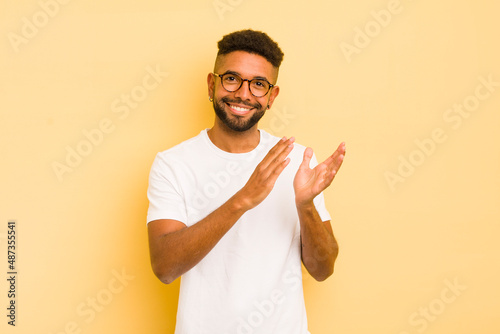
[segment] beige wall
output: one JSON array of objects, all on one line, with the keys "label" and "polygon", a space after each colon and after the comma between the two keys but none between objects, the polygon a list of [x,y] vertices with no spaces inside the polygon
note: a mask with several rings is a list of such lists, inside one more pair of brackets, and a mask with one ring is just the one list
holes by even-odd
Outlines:
[{"label": "beige wall", "polygon": [[[212,125],[213,115],[206,93],[206,75],[212,68],[218,40],[226,33],[248,27],[265,31],[281,44],[286,56],[278,79],[282,92],[261,126],[276,135],[295,136],[300,143],[313,147],[319,159],[323,159],[342,141],[347,141],[347,156],[339,176],[325,194],[341,250],[334,276],[321,284],[306,276],[304,283],[311,334],[414,334],[418,333],[497,334],[500,330],[499,310],[500,154],[500,74],[498,38],[500,6],[492,1],[456,1],[364,0],[355,2],[230,0],[180,1],[102,1],[24,0],[0,4],[0,74],[0,157],[0,238],[2,259],[6,259],[7,221],[17,221],[17,327],[10,327],[4,314],[0,326],[10,333],[173,333],[179,281],[169,286],[162,285],[152,274],[149,264],[145,218],[148,204],[146,196],[148,171],[156,154]],[[3,313],[9,304],[7,281],[2,279],[0,297]]]}]

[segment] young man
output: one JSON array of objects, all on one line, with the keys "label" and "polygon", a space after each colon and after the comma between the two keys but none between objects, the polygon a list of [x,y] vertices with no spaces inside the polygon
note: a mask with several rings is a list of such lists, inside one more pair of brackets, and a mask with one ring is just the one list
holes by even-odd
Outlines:
[{"label": "young man", "polygon": [[283,54],[278,45],[262,32],[243,30],[224,36],[220,42],[214,70],[207,78],[209,99],[213,104],[216,116],[213,127],[186,141],[157,155],[151,170],[148,193],[150,204],[147,218],[152,269],[160,280],[167,284],[182,276],[175,334],[223,334],[227,333],[304,334],[308,333],[302,286],[301,261],[312,276],[321,282],[332,274],[338,248],[330,223],[330,217],[325,207],[322,191],[329,186],[341,165],[345,154],[345,143],[341,144],[330,157],[318,165],[311,149],[294,143],[294,138],[278,138],[258,129],[258,121],[272,105],[279,92],[276,82]]}]

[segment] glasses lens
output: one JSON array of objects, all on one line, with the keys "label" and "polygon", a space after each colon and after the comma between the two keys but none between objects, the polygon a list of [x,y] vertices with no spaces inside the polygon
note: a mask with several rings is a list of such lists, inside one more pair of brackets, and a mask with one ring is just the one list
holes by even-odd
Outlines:
[{"label": "glasses lens", "polygon": [[230,92],[233,92],[237,90],[241,87],[242,80],[239,76],[232,74],[227,73],[229,74],[224,74],[222,77],[222,84],[225,89]]},{"label": "glasses lens", "polygon": [[270,85],[267,81],[263,80],[255,79],[250,82],[250,90],[253,95],[257,97],[261,97],[267,94],[267,93],[269,89]]}]

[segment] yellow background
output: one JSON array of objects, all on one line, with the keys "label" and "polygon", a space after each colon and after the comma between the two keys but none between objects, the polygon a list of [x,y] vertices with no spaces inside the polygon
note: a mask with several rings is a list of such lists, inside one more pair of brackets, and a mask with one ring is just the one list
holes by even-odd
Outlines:
[{"label": "yellow background", "polygon": [[[54,6],[54,0],[1,2],[0,7],[0,137],[1,143],[0,232],[2,272],[0,286],[1,328],[9,333],[173,333],[179,281],[167,286],[160,283],[150,269],[146,230],[147,178],[155,154],[191,137],[212,124],[214,116],[206,93],[206,74],[212,70],[217,41],[225,34],[246,27],[266,31],[286,52],[279,79],[281,94],[260,125],[275,135],[295,136],[298,142],[312,147],[321,161],[343,140],[347,143],[347,157],[336,180],[326,192],[327,205],[333,217],[333,227],[341,248],[334,276],[322,283],[303,278],[311,334],[500,333],[500,277],[500,176],[500,86],[482,87],[480,79],[500,82],[498,4],[493,1],[450,0],[436,1],[314,1],[210,0],[184,1],[132,0],[89,1],[75,0]],[[17,266],[18,272],[17,327],[7,326],[6,238],[8,220],[17,221]],[[74,168],[58,178],[53,163],[66,164],[67,147],[74,149],[86,139],[84,132],[98,128],[103,119],[112,125]],[[122,95],[139,94],[149,68],[168,73],[126,116],[115,112]],[[477,88],[483,97],[466,118],[447,111],[455,105],[473,102]],[[398,9],[380,25],[374,17],[391,6]],[[441,143],[429,144],[434,131],[441,131]],[[399,168],[404,176],[390,184],[386,175],[397,175]],[[341,48],[349,45],[358,51],[348,56]],[[356,35],[368,27],[368,41]],[[44,16],[41,3],[53,4]],[[428,143],[426,154],[415,141]],[[30,30],[25,26],[36,21],[40,27]],[[116,280],[117,273],[125,274],[124,283]],[[415,166],[400,167],[411,158]],[[448,284],[460,285],[454,293]],[[97,300],[97,308],[91,309],[92,300]]]}]

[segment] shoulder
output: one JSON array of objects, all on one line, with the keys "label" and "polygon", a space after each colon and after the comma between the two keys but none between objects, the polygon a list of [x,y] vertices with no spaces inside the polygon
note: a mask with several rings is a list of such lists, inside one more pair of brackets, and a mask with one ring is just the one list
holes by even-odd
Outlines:
[{"label": "shoulder", "polygon": [[180,175],[184,175],[186,171],[190,170],[202,164],[203,160],[206,159],[207,149],[206,149],[203,137],[203,131],[201,131],[199,135],[186,140],[168,149],[156,154],[151,169],[151,173],[161,175],[167,174]]},{"label": "shoulder", "polygon": [[196,155],[207,150],[204,149],[204,143],[203,132],[207,130],[203,130],[196,136],[188,139],[176,145],[161,152],[157,153],[156,158],[158,160],[168,161],[175,160],[184,160],[185,157]]}]

